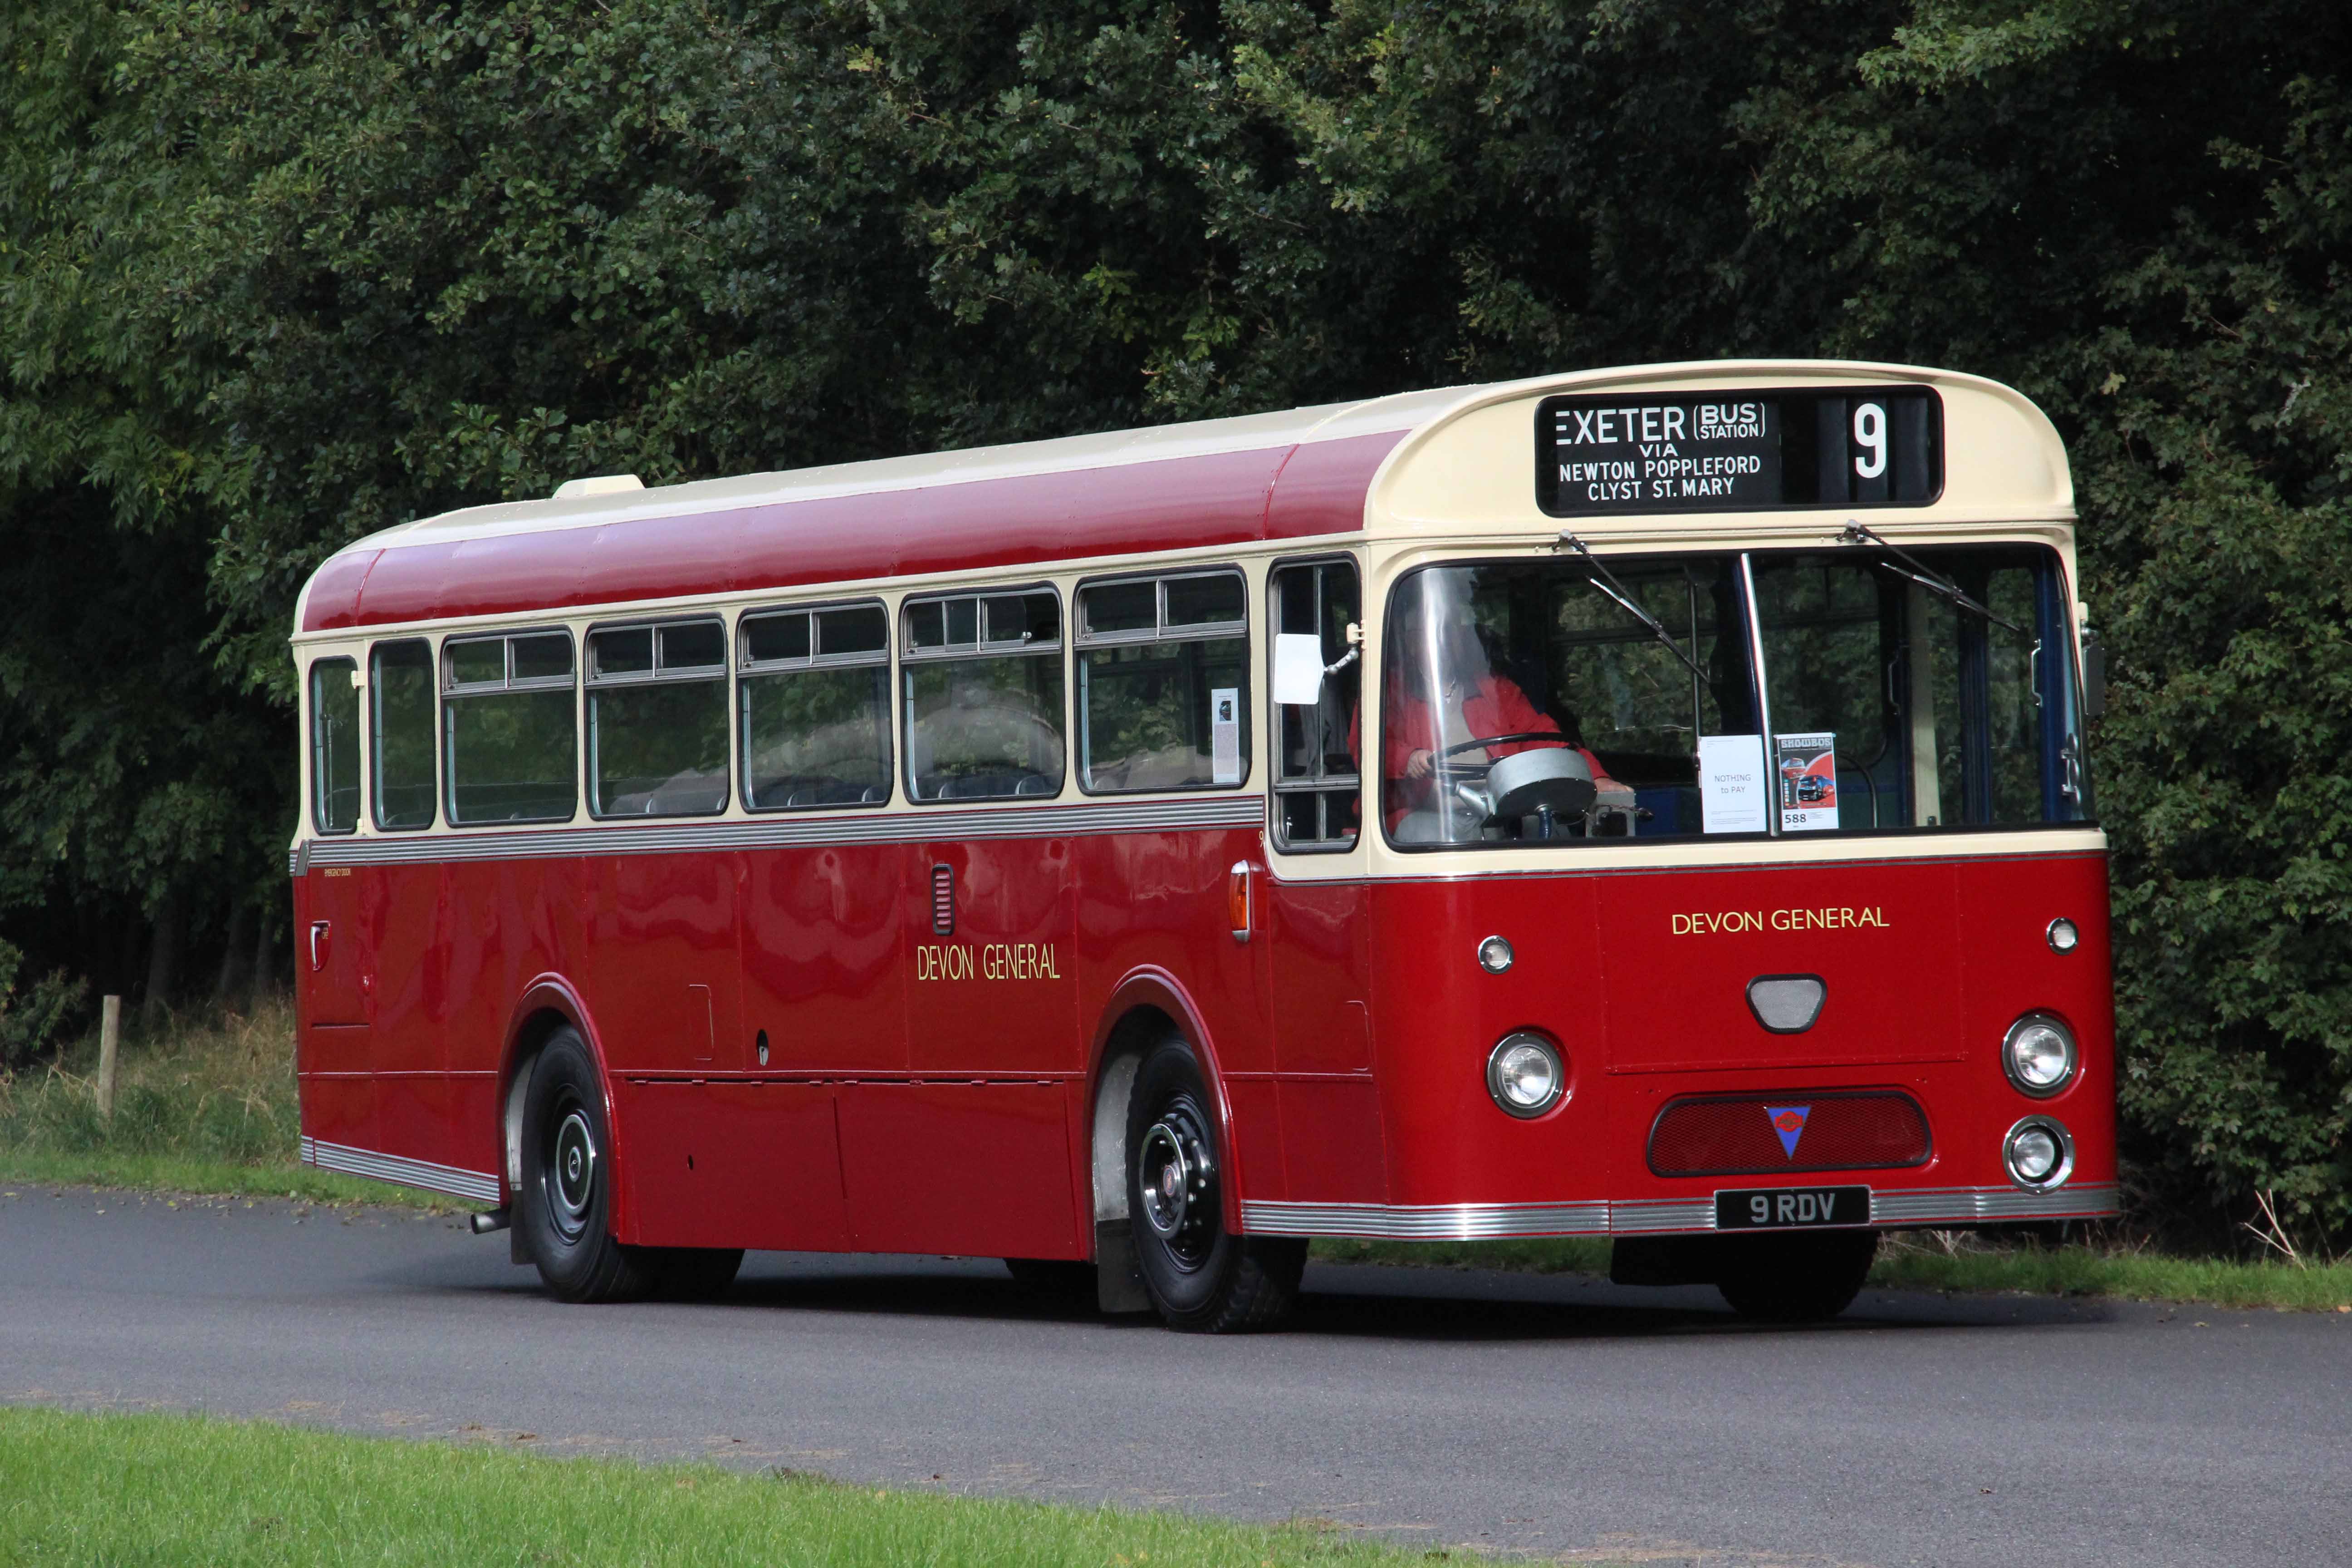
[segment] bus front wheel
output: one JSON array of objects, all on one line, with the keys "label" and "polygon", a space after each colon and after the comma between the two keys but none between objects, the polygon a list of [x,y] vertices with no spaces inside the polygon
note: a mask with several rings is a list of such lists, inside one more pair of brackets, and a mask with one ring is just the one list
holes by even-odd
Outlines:
[{"label": "bus front wheel", "polygon": [[1251,1237],[1231,1234],[1223,1225],[1223,1157],[1206,1086],[1192,1051],[1181,1038],[1171,1037],[1154,1048],[1137,1069],[1127,1116],[1127,1183],[1131,1230],[1142,1279],[1154,1308],[1171,1327],[1192,1331],[1223,1332],[1273,1326],[1290,1310],[1303,1272],[1307,1245],[1303,1238]]},{"label": "bus front wheel", "polygon": [[1727,1302],[1742,1317],[1768,1322],[1794,1323],[1826,1321],[1843,1311],[1857,1296],[1868,1275],[1879,1242],[1876,1231],[1864,1229],[1722,1237],[1716,1244],[1722,1249],[1717,1283]]},{"label": "bus front wheel", "polygon": [[577,1032],[566,1026],[550,1037],[532,1065],[523,1119],[522,1184],[517,1222],[525,1248],[551,1293],[569,1302],[628,1300],[646,1296],[656,1282],[655,1262],[639,1249],[622,1246],[611,1233],[611,1197],[614,1180],[602,1083],[593,1059]]}]

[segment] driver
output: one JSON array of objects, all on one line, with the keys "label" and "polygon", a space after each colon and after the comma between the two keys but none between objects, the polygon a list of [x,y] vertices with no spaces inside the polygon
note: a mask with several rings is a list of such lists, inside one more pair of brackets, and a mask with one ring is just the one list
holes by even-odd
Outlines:
[{"label": "driver", "polygon": [[[1407,600],[1391,623],[1390,637],[1402,657],[1390,657],[1383,693],[1383,811],[1391,831],[1407,813],[1433,805],[1433,775],[1442,766],[1481,766],[1525,751],[1571,743],[1552,718],[1536,708],[1514,681],[1492,668],[1473,626],[1451,620],[1438,628],[1436,698],[1432,701],[1429,661],[1419,650],[1425,634],[1423,606],[1418,600]],[[1622,791],[1590,750],[1577,745],[1599,791]],[[1517,740],[1465,747],[1444,758],[1442,752],[1476,739],[1534,734],[1556,736],[1558,740]],[[1357,755],[1360,718],[1351,723],[1349,751]]]}]

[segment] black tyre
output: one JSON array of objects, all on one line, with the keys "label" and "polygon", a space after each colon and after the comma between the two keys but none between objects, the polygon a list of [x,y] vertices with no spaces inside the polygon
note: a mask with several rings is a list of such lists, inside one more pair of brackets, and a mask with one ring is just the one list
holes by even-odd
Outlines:
[{"label": "black tyre", "polygon": [[1171,1327],[1192,1331],[1221,1332],[1270,1327],[1285,1316],[1293,1304],[1306,1259],[1305,1238],[1248,1237],[1228,1233],[1223,1221],[1223,1152],[1202,1076],[1188,1045],[1173,1037],[1152,1050],[1138,1069],[1129,1100],[1127,1125],[1128,1194],[1133,1237],[1145,1288],[1156,1310]]},{"label": "black tyre", "polygon": [[661,1248],[650,1263],[657,1279],[656,1291],[662,1299],[676,1300],[711,1300],[723,1294],[738,1274],[743,1256],[741,1248],[701,1248],[672,1247]]},{"label": "black tyre", "polygon": [[532,1066],[523,1117],[522,1188],[518,1196],[518,1227],[522,1244],[551,1293],[569,1302],[630,1300],[647,1295],[656,1281],[655,1258],[644,1249],[622,1247],[612,1235],[610,1215],[614,1179],[603,1085],[592,1057],[577,1033],[567,1026],[550,1037]]},{"label": "black tyre", "polygon": [[1872,1230],[1839,1230],[1816,1233],[1723,1237],[1717,1286],[1727,1303],[1743,1317],[1776,1323],[1811,1322],[1834,1318],[1853,1301],[1865,1280],[1876,1250],[1879,1235]]}]

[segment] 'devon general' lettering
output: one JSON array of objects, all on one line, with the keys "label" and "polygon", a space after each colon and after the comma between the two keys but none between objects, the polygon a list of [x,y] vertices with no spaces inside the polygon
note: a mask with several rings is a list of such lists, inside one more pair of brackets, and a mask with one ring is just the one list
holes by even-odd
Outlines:
[{"label": "'devon general' lettering", "polygon": [[1061,980],[1053,944],[1016,943],[986,943],[976,951],[967,944],[919,944],[914,950],[914,964],[918,982],[971,980],[977,978],[992,981]]},{"label": "'devon general' lettering", "polygon": [[1671,931],[1674,935],[1720,934],[1763,931],[1766,919],[1760,910],[1727,910],[1722,911],[1670,912]]}]

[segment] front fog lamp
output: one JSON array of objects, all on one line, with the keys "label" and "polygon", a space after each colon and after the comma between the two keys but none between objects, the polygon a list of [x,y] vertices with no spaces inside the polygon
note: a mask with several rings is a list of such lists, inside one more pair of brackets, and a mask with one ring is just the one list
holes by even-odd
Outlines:
[{"label": "front fog lamp", "polygon": [[1491,1096],[1499,1108],[1516,1118],[1532,1118],[1543,1114],[1559,1102],[1565,1091],[1565,1067],[1557,1047],[1539,1036],[1523,1032],[1507,1035],[1494,1048],[1486,1062],[1486,1082]]},{"label": "front fog lamp", "polygon": [[2030,1117],[2016,1123],[2006,1135],[2003,1147],[2004,1165],[2012,1182],[2028,1192],[2044,1193],[2061,1186],[2071,1174],[2075,1154],[2071,1137],[2062,1123],[2047,1117]]},{"label": "front fog lamp", "polygon": [[2068,1086],[2076,1072],[2079,1058],[2075,1042],[2063,1023],[2045,1014],[2030,1014],[2017,1020],[2010,1028],[2002,1046],[2002,1067],[2012,1084],[2021,1092],[2037,1099],[2052,1097]]}]

